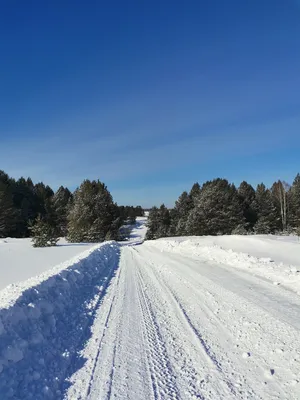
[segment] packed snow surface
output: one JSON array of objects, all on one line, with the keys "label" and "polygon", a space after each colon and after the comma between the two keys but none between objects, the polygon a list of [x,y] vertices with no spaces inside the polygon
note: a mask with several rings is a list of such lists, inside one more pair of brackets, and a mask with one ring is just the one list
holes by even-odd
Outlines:
[{"label": "packed snow surface", "polygon": [[137,217],[135,226],[131,229],[130,238],[128,238],[127,244],[129,245],[131,244],[135,245],[142,244],[146,235],[147,227],[146,228],[147,217]]},{"label": "packed snow surface", "polygon": [[293,238],[278,239],[267,237],[233,237],[175,238],[143,242],[144,222],[140,218],[128,244],[111,242],[96,246],[74,259],[22,284],[11,286],[1,292],[0,327],[0,399],[96,399],[130,399],[135,400],[178,399],[278,399],[295,400],[300,398],[300,298],[297,293],[299,282],[298,270],[300,244]]}]

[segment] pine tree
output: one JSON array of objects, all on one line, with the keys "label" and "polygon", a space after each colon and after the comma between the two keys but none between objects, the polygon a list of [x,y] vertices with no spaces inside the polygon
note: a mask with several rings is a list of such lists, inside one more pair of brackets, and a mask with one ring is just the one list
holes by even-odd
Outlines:
[{"label": "pine tree", "polygon": [[47,185],[43,185],[45,184],[41,182],[34,185],[35,201],[36,201],[35,208],[37,213],[43,217],[47,214],[46,205],[47,203],[48,205],[48,200],[52,198],[54,194],[53,190]]},{"label": "pine tree", "polygon": [[194,201],[200,196],[201,192],[201,188],[198,182],[194,183],[190,191],[189,195],[192,201]]},{"label": "pine tree", "polygon": [[134,207],[130,207],[128,214],[128,220],[129,224],[133,225],[134,223],[135,225],[136,219],[136,209],[135,211]]},{"label": "pine tree", "polygon": [[29,235],[28,224],[30,219],[34,220],[35,216],[32,212],[30,198],[32,199],[33,195],[27,187],[25,178],[20,178],[18,181],[10,180],[10,184],[12,195],[13,204],[16,214],[16,223],[15,228],[13,234],[14,237],[25,237]]},{"label": "pine tree", "polygon": [[0,237],[4,237],[11,236],[15,229],[17,216],[16,210],[14,208],[12,196],[10,188],[7,184],[0,182]]},{"label": "pine tree", "polygon": [[34,186],[30,178],[26,179],[22,177],[16,181],[15,179],[9,178],[9,176],[2,171],[0,171],[0,184],[3,184],[9,188],[10,196],[12,199],[13,204],[14,216],[11,220],[13,223],[14,227],[10,234],[15,237],[26,237],[30,235],[29,226],[30,222],[36,219],[39,213],[44,217],[47,211],[45,205],[48,199],[52,196],[53,192],[49,186],[46,186],[42,183],[35,185]]},{"label": "pine tree", "polygon": [[[253,206],[255,198],[255,191],[253,187],[245,181],[243,181],[240,185],[238,189],[238,194],[240,199],[243,212],[243,214],[245,221],[245,228],[252,231],[257,221],[257,214]],[[242,233],[243,229],[241,229]]]},{"label": "pine tree", "polygon": [[7,186],[10,184],[10,178],[9,178],[8,174],[7,174],[2,170],[0,170],[0,184],[3,184]]},{"label": "pine tree", "polygon": [[120,209],[117,204],[113,204],[111,207],[111,215],[112,221],[109,229],[107,233],[106,232],[105,240],[119,240],[120,238],[120,229],[124,222],[120,213]]},{"label": "pine tree", "polygon": [[158,216],[158,228],[156,232],[156,238],[160,238],[169,236],[170,224],[171,222],[170,215],[169,211],[164,204],[162,204],[159,209]]},{"label": "pine tree", "polygon": [[76,190],[74,195],[73,204],[68,217],[68,240],[72,242],[101,242],[105,240],[107,234],[110,230],[115,217],[115,206],[111,195],[104,184],[99,181],[93,181],[85,180],[81,185],[79,189]]},{"label": "pine tree", "polygon": [[255,199],[253,205],[258,217],[258,219],[254,227],[255,232],[261,234],[265,234],[274,233],[276,230],[281,229],[280,212],[276,206],[275,201],[270,190],[266,189],[265,184],[259,184],[256,190]]},{"label": "pine tree", "polygon": [[157,238],[157,232],[159,228],[160,220],[160,218],[159,209],[155,206],[150,209],[148,218],[147,223],[147,231],[145,239],[148,240],[152,240]]},{"label": "pine tree", "polygon": [[34,223],[31,227],[33,247],[46,247],[55,246],[57,243],[58,239],[55,227],[54,227],[48,222],[44,220],[43,220],[41,216],[38,216]]},{"label": "pine tree", "polygon": [[135,216],[138,217],[143,217],[144,215],[144,211],[142,207],[141,206],[137,206],[136,208],[135,206]]},{"label": "pine tree", "polygon": [[182,236],[186,234],[186,225],[189,214],[193,206],[193,201],[190,195],[186,191],[181,194],[176,202],[175,201],[175,206],[172,212],[172,217],[170,225],[170,235],[175,236]]},{"label": "pine tree", "polygon": [[290,194],[290,222],[292,227],[300,229],[300,174],[298,173],[294,180],[294,181],[291,187]]},{"label": "pine tree", "polygon": [[228,181],[224,179],[215,179],[215,180],[207,182],[203,185],[201,192],[198,198],[195,202],[195,206],[190,212],[186,226],[188,235],[206,235],[229,234],[240,225],[244,225],[244,220],[243,213],[237,191],[234,185],[228,183]]},{"label": "pine tree", "polygon": [[66,236],[67,234],[67,225],[68,221],[67,220],[69,209],[71,207],[72,195],[70,191],[66,188],[62,186],[60,186],[60,187],[54,195],[52,199],[53,207],[55,212],[57,228],[60,236]]},{"label": "pine tree", "polygon": [[198,202],[195,203],[195,207],[193,207],[188,215],[187,220],[185,226],[186,231],[186,235],[199,236],[203,235],[208,234],[208,230],[206,227],[206,223],[205,214],[204,210],[201,205],[201,200],[199,197]]}]

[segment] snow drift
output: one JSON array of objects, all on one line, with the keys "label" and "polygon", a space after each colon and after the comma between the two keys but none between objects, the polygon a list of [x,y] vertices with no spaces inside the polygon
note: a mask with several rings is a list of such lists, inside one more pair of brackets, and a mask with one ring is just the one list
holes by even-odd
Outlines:
[{"label": "snow drift", "polygon": [[16,399],[61,399],[67,387],[66,377],[70,376],[84,364],[84,359],[79,355],[90,335],[90,328],[93,322],[95,310],[99,304],[119,263],[120,247],[116,242],[109,242],[94,247],[68,262],[60,265],[41,275],[18,285],[10,285],[0,293],[0,396],[2,400],[11,398]]}]

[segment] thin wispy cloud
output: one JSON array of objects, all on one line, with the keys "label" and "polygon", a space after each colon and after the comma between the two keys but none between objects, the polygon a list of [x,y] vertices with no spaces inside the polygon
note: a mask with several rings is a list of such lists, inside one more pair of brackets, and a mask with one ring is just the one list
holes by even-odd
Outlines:
[{"label": "thin wispy cloud", "polygon": [[[36,180],[45,180],[57,188],[61,183],[74,187],[87,177],[98,178],[111,183],[125,180],[129,181],[138,177],[147,176],[168,171],[176,171],[181,168],[189,166],[196,168],[215,162],[223,163],[235,157],[257,156],[271,152],[277,149],[286,149],[292,143],[299,143],[298,127],[300,123],[300,118],[294,117],[269,123],[254,125],[249,127],[239,126],[224,130],[205,133],[200,134],[200,126],[198,137],[193,134],[190,138],[186,138],[183,129],[181,137],[177,137],[176,141],[170,140],[161,144],[156,141],[151,142],[151,134],[149,144],[145,146],[136,133],[88,141],[83,137],[81,141],[62,143],[58,138],[49,138],[41,143],[26,143],[14,153],[14,158],[9,155],[13,153],[13,147],[7,145],[2,162],[6,170],[15,176],[31,176]],[[274,134],[275,129],[279,134]]]}]

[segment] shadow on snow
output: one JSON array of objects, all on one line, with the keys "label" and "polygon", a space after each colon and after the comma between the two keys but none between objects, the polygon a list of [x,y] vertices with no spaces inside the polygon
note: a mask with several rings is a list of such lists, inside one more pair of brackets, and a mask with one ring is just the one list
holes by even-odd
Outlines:
[{"label": "shadow on snow", "polygon": [[86,360],[80,353],[91,336],[91,328],[94,321],[96,312],[103,299],[119,265],[120,247],[115,244],[105,244],[91,253],[88,257],[81,260],[39,284],[26,290],[22,294],[10,308],[0,309],[0,400],[13,399],[33,399],[37,400],[48,399],[62,400],[66,391],[70,385],[68,378],[85,364]]}]

